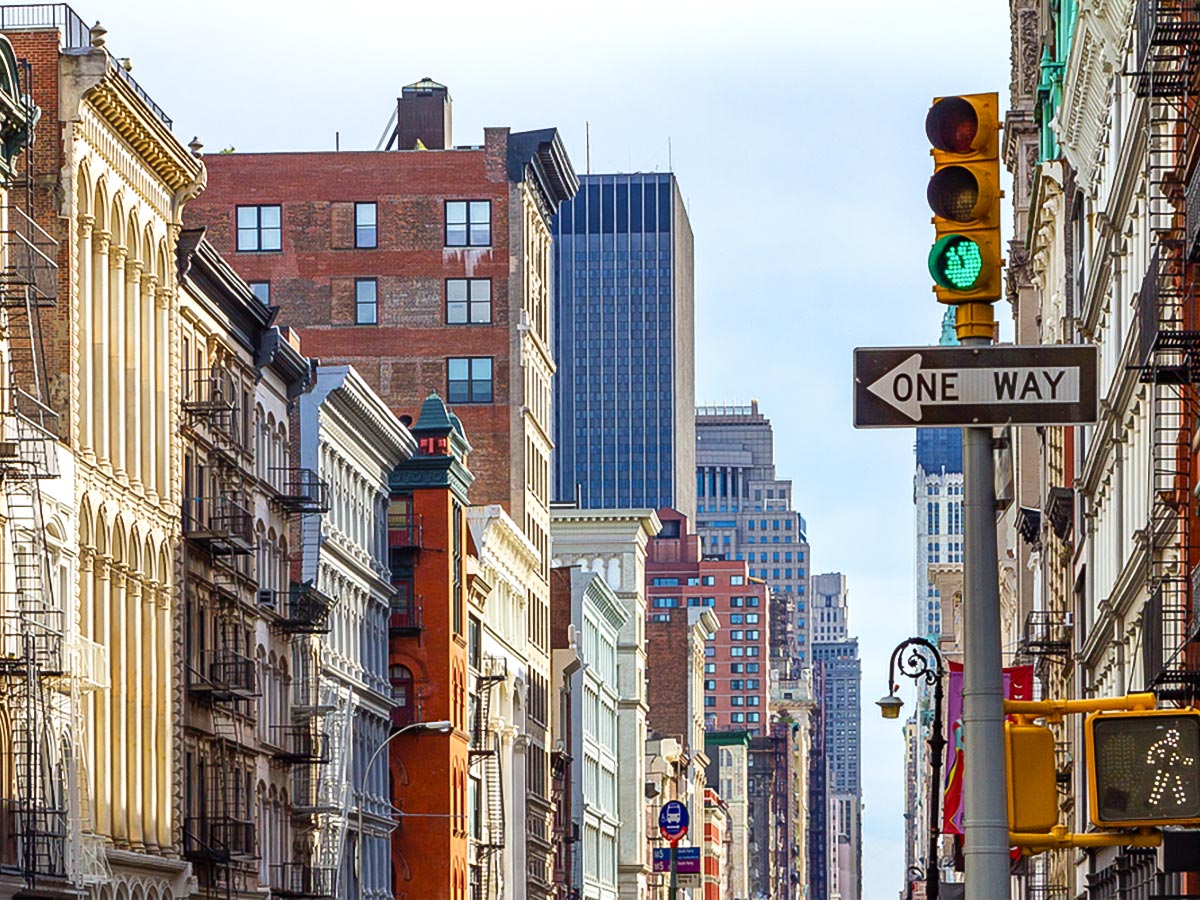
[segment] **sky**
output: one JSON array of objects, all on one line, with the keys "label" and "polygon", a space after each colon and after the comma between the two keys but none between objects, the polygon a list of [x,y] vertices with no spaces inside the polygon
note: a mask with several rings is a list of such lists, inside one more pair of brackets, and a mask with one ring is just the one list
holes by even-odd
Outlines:
[{"label": "sky", "polygon": [[[913,430],[853,430],[851,348],[936,344],[942,312],[932,295],[925,260],[933,235],[924,193],[932,165],[922,123],[934,96],[999,90],[1004,109],[1009,86],[1009,7],[998,0],[963,0],[951,6],[926,0],[861,0],[849,5],[801,0],[559,2],[414,2],[223,0],[184,5],[153,0],[79,0],[75,8],[87,22],[103,21],[111,53],[131,59],[133,76],[168,114],[184,144],[196,134],[210,153],[229,146],[244,151],[376,148],[402,86],[427,76],[449,86],[454,101],[454,143],[481,144],[483,126],[559,127],[576,170],[593,171],[676,171],[695,235],[697,402],[758,402],[775,427],[778,473],[793,479],[796,503],[808,524],[814,572],[843,571],[850,578],[852,630],[860,637],[863,666],[864,900],[895,899],[903,881],[902,821],[903,747],[899,722],[881,720],[873,701],[885,693],[887,657],[913,629]],[[997,319],[1010,318],[1010,308],[998,303]]]}]

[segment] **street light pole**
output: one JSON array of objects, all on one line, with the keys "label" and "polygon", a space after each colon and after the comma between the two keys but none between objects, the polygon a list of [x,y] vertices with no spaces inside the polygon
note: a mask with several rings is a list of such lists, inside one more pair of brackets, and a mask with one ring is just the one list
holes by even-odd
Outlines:
[{"label": "street light pole", "polygon": [[943,732],[942,719],[944,664],[941,654],[933,643],[923,638],[913,637],[904,641],[893,650],[889,665],[888,684],[889,694],[877,703],[886,718],[897,718],[902,702],[894,693],[899,687],[894,680],[897,666],[901,674],[915,681],[923,680],[934,687],[934,711],[932,725],[927,743],[931,758],[931,780],[929,794],[928,855],[925,861],[925,876],[928,900],[939,900],[940,868],[938,864],[940,832],[940,805],[942,761],[946,744]]},{"label": "street light pole", "polygon": [[362,900],[363,892],[362,859],[363,831],[363,810],[366,786],[372,765],[387,746],[397,737],[410,731],[432,731],[440,733],[447,733],[453,730],[453,723],[448,720],[438,720],[431,722],[417,722],[404,726],[393,732],[377,747],[369,759],[363,771],[361,783],[358,790],[357,832],[355,860],[358,883],[358,899]]}]

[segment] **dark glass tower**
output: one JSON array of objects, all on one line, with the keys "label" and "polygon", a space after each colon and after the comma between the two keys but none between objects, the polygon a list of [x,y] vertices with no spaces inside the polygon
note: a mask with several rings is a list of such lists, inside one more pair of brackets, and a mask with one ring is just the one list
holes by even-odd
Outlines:
[{"label": "dark glass tower", "polygon": [[695,519],[694,336],[693,237],[676,179],[670,174],[584,175],[576,198],[562,205],[554,223],[555,374],[554,497],[560,500],[580,499],[583,508],[673,507]]}]

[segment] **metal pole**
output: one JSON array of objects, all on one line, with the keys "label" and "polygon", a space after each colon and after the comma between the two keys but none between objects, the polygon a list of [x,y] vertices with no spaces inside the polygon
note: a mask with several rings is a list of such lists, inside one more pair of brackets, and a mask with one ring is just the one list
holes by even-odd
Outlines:
[{"label": "metal pole", "polygon": [[672,841],[670,847],[670,866],[669,879],[668,900],[677,900],[678,894],[677,869],[677,849],[678,845],[677,841]]},{"label": "metal pole", "polygon": [[[1002,661],[1001,657],[999,591],[996,536],[993,437],[991,428],[964,428],[964,502],[965,546],[964,569],[963,713],[966,762],[964,773],[964,808],[966,900],[997,900],[1008,896],[1010,873],[1007,813]],[[963,346],[987,346],[990,338],[969,337],[962,340]]]}]

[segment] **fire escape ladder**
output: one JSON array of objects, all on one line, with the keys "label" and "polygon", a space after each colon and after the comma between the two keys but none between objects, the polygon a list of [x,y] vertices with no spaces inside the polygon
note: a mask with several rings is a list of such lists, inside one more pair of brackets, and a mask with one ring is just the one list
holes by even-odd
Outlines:
[{"label": "fire escape ladder", "polygon": [[493,688],[507,679],[507,665],[505,659],[484,656],[476,680],[477,699],[469,755],[470,764],[482,764],[484,780],[485,806],[484,839],[476,846],[479,876],[475,884],[475,900],[489,900],[498,853],[505,845],[505,812],[499,735],[491,726],[490,706]]},{"label": "fire escape ladder", "polygon": [[1135,88],[1148,105],[1146,170],[1151,259],[1138,296],[1139,369],[1151,395],[1150,511],[1147,532],[1149,600],[1144,614],[1147,685],[1165,699],[1193,698],[1200,683],[1186,662],[1187,647],[1195,629],[1191,627],[1192,587],[1188,561],[1192,554],[1191,492],[1194,481],[1191,437],[1197,421],[1196,386],[1200,381],[1200,336],[1195,315],[1196,286],[1187,261],[1194,248],[1192,231],[1200,195],[1186,177],[1189,111],[1197,99],[1193,82],[1200,51],[1200,12],[1187,0],[1138,0],[1134,14],[1137,34]]},{"label": "fire escape ladder", "polygon": [[329,763],[320,767],[316,780],[314,803],[316,842],[314,856],[319,868],[332,870],[335,874],[334,892],[345,891],[345,886],[336,884],[336,880],[340,875],[352,797],[350,789],[350,767],[352,747],[353,707],[351,687],[341,688],[331,680],[321,680],[322,706],[330,709],[327,720],[327,737],[329,745]]},{"label": "fire escape ladder", "polygon": [[[12,837],[0,850],[0,863],[17,868],[31,889],[41,880],[70,878],[79,885],[85,867],[68,852],[68,838],[74,846],[81,836],[67,833],[68,810],[79,806],[70,795],[76,787],[72,769],[75,745],[58,743],[57,735],[75,722],[80,709],[76,691],[68,689],[62,698],[55,690],[67,674],[63,612],[54,596],[46,544],[41,481],[58,475],[55,437],[57,418],[47,405],[40,310],[55,303],[57,243],[33,220],[33,130],[27,128],[17,184],[13,185],[5,212],[0,277],[0,304],[7,319],[9,342],[8,378],[0,400],[0,470],[11,564],[0,611],[0,690],[6,697],[11,726],[12,780],[0,801],[0,828]],[[31,68],[22,62],[20,75],[26,89],[30,87]]]}]

